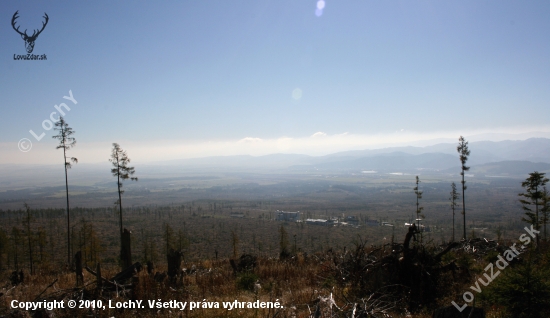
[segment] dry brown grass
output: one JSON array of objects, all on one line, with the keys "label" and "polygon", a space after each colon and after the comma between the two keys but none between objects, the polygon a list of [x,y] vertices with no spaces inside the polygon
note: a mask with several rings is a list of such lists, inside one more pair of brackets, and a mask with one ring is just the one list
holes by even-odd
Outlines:
[{"label": "dry brown grass", "polygon": [[[353,300],[345,284],[327,280],[327,268],[326,263],[331,261],[325,256],[314,256],[306,257],[299,255],[295,258],[283,261],[271,258],[260,258],[253,273],[262,287],[255,291],[241,289],[237,282],[240,276],[236,277],[227,259],[223,260],[204,260],[199,262],[182,264],[187,268],[195,267],[195,272],[184,276],[183,283],[171,282],[167,279],[159,283],[144,270],[137,275],[139,281],[132,292],[125,294],[105,291],[100,295],[95,294],[95,276],[84,272],[84,287],[75,288],[76,281],[74,273],[60,271],[55,275],[50,269],[26,278],[24,283],[14,287],[9,286],[2,291],[5,295],[0,298],[0,315],[10,313],[10,300],[31,301],[56,279],[56,283],[44,293],[42,299],[56,300],[83,299],[101,299],[105,305],[110,301],[143,300],[146,309],[109,309],[101,310],[73,309],[55,310],[56,317],[270,317],[310,317],[321,297],[325,298],[332,294],[336,305],[349,313],[353,305]],[[219,302],[221,308],[187,310],[182,311],[171,309],[149,309],[146,301],[159,299],[166,301],[175,300],[185,302]],[[279,301],[284,307],[280,309],[235,309],[230,311],[223,308],[222,302],[232,302],[236,300],[243,302],[253,302],[257,300],[265,302]],[[431,317],[432,310],[426,309],[419,313],[407,316],[405,312],[392,312],[390,317],[405,317],[424,318]],[[117,273],[118,267],[107,267],[101,270],[104,277],[112,277]],[[332,307],[332,317],[345,317],[350,316]],[[322,311],[322,317],[330,317],[330,307],[325,306]],[[156,271],[163,271],[167,269],[161,266]],[[492,313],[487,317],[498,317]]]}]

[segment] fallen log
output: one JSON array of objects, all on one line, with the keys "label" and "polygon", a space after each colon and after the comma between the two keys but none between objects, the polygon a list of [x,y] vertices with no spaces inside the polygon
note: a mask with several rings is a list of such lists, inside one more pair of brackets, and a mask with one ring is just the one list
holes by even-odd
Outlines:
[{"label": "fallen log", "polygon": [[[101,276],[97,273],[95,272],[87,266],[85,266],[86,271],[87,271],[94,276],[99,278],[100,277],[103,282],[106,283],[107,286],[114,288],[116,288],[118,284],[115,282],[113,282]],[[120,285],[117,287],[121,287]]]},{"label": "fallen log", "polygon": [[141,271],[142,267],[141,262],[137,262],[123,270],[114,276],[111,280],[116,282],[121,283],[129,279],[136,273]]},{"label": "fallen log", "polygon": [[43,290],[33,301],[36,302],[45,291],[54,285],[58,280],[58,278],[57,278]]},{"label": "fallen log", "polygon": [[441,261],[441,258],[447,253],[453,249],[460,245],[460,243],[456,242],[452,242],[442,251],[435,255],[434,260],[437,262]]}]

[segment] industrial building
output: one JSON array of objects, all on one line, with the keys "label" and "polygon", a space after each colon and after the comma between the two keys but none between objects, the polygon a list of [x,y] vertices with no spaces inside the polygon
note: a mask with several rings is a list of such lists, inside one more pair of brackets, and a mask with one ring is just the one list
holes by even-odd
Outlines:
[{"label": "industrial building", "polygon": [[300,211],[294,212],[281,211],[277,210],[275,219],[279,221],[297,222],[298,221],[300,220]]}]

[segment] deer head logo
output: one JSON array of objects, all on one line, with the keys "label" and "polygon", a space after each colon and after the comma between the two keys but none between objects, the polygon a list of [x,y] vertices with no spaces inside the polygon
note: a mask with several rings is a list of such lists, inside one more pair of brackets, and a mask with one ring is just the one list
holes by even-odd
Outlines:
[{"label": "deer head logo", "polygon": [[34,49],[35,41],[40,33],[43,31],[48,22],[49,18],[47,14],[45,12],[45,22],[43,22],[43,25],[41,30],[34,30],[33,34],[31,36],[27,35],[26,29],[24,33],[19,31],[19,27],[16,28],[16,20],[19,16],[17,15],[19,11],[16,11],[13,16],[12,19],[11,23],[13,28],[17,33],[21,35],[22,39],[25,41],[25,45],[27,53],[32,53],[33,49]]}]

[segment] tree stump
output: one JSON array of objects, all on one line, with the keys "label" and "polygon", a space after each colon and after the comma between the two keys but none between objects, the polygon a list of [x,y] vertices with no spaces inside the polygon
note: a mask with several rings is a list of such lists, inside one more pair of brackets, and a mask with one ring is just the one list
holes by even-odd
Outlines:
[{"label": "tree stump", "polygon": [[96,285],[98,290],[102,290],[101,289],[103,285],[103,280],[101,276],[101,268],[100,263],[97,263],[96,270],[96,278],[97,280]]},{"label": "tree stump", "polygon": [[181,269],[180,269],[182,258],[183,255],[181,251],[175,251],[174,249],[170,249],[170,250],[167,255],[168,269],[168,275],[171,280],[172,280],[179,274],[180,274]]},{"label": "tree stump", "polygon": [[12,285],[15,286],[21,283],[23,283],[24,279],[24,275],[22,270],[18,271],[13,271],[11,274],[9,278]]},{"label": "tree stump", "polygon": [[154,266],[153,262],[149,261],[148,260],[146,265],[147,267],[147,272],[149,275],[153,275],[152,274],[154,270]]},{"label": "tree stump", "polygon": [[84,282],[83,273],[82,260],[82,256],[81,251],[79,251],[75,254],[74,259],[75,263],[76,283],[77,286],[82,286]]},{"label": "tree stump", "polygon": [[240,258],[237,266],[239,271],[244,272],[249,272],[254,270],[257,265],[257,257],[249,254],[242,254]]}]

